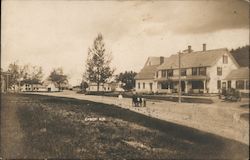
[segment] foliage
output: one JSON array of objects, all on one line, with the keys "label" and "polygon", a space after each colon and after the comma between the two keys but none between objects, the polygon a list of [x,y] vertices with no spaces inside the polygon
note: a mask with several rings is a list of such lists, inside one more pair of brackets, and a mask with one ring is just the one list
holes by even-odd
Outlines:
[{"label": "foliage", "polygon": [[10,64],[9,65],[8,69],[9,75],[9,81],[8,79],[9,86],[16,85],[20,82],[22,84],[26,83],[30,84],[34,84],[41,83],[42,77],[43,79],[43,74],[42,67],[38,66],[32,66],[27,64],[27,65],[22,66],[17,63],[18,62],[14,62]]},{"label": "foliage", "polygon": [[125,71],[124,73],[120,73],[117,77],[116,79],[118,80],[116,81],[120,81],[125,84],[124,86],[123,84],[122,88],[125,90],[130,90],[134,88],[135,86],[135,77],[137,73],[132,71]]},{"label": "foliage", "polygon": [[88,54],[86,63],[86,67],[85,76],[88,81],[97,83],[97,89],[99,92],[99,87],[100,83],[104,83],[111,77],[115,70],[110,67],[110,64],[112,60],[111,53],[106,53],[105,45],[103,41],[103,37],[102,34],[98,34],[98,35],[95,39],[92,48],[91,48],[88,49]]},{"label": "foliage", "polygon": [[247,46],[239,47],[237,49],[233,49],[229,52],[231,52],[233,56],[242,68],[243,67],[249,67],[249,49],[250,51],[249,45],[245,45]]},{"label": "foliage", "polygon": [[86,81],[82,81],[80,85],[81,86],[81,90],[86,91],[87,88],[89,87],[87,82]]},{"label": "foliage", "polygon": [[8,71],[9,74],[8,79],[8,86],[12,86],[13,85],[18,84],[20,77],[21,79],[20,66],[16,63],[18,62],[14,62],[14,63],[9,64]]},{"label": "foliage", "polygon": [[22,67],[21,71],[22,79],[23,77],[22,83],[35,84],[40,84],[41,82],[41,78],[42,80],[43,74],[42,67],[34,66],[32,66],[26,65]]},{"label": "foliage", "polygon": [[67,84],[68,82],[68,76],[63,73],[63,69],[61,68],[55,68],[57,69],[53,69],[53,70],[50,74],[48,79],[56,84],[59,88],[60,89],[62,88],[60,87],[64,84]]}]

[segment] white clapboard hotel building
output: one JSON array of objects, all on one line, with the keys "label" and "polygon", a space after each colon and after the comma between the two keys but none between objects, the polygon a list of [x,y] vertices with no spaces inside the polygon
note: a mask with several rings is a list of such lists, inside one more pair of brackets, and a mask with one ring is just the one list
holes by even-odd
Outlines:
[{"label": "white clapboard hotel building", "polygon": [[[237,88],[239,86],[239,82],[237,82],[237,77],[236,73],[241,72],[245,72],[240,75],[240,86],[242,91],[249,92],[249,68],[241,69],[236,61],[229,51],[225,48],[220,49],[206,50],[206,44],[203,44],[203,48],[202,51],[192,51],[191,46],[188,46],[188,49],[184,51],[180,54],[181,64],[181,89],[183,93],[218,93],[224,88]],[[137,93],[177,93],[179,86],[179,58],[178,54],[174,54],[169,57],[149,57],[146,62],[144,66],[135,78],[136,80],[136,84],[135,88]],[[230,78],[230,75],[235,76]]]}]

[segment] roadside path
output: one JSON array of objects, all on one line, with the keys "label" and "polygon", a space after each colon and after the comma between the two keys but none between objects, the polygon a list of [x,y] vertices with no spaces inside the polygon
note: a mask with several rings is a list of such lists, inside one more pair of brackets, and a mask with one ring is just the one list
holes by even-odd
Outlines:
[{"label": "roadside path", "polygon": [[[8,100],[1,99],[1,154],[2,158],[7,159],[26,158],[25,155],[24,151],[25,147],[23,144],[23,137],[24,135],[22,129],[21,129],[19,121],[16,114],[17,108],[15,107],[9,107],[12,106],[17,106],[5,103]],[[12,99],[8,101],[11,103],[16,103],[19,101],[16,99]]]},{"label": "roadside path", "polygon": [[131,107],[132,103],[130,98],[123,98],[122,100],[118,100],[118,98],[114,97],[97,96],[78,94],[72,91],[65,91],[63,92],[57,92],[51,93],[41,92],[31,93],[33,94],[37,94],[53,96],[73,98],[82,100],[86,100],[103,103],[116,105],[142,114],[160,119],[171,122],[190,127],[231,139],[233,139],[246,144],[249,145],[249,125],[248,121],[240,118],[241,113],[249,113],[249,108],[243,108],[239,105],[250,103],[247,101],[232,103],[222,102],[215,99],[215,103],[211,104],[182,103],[180,104],[175,102],[152,100],[147,100],[147,107]]}]

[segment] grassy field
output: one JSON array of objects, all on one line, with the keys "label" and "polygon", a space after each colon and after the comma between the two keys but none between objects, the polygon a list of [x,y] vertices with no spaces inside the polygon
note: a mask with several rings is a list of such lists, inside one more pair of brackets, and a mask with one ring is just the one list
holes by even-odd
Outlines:
[{"label": "grassy field", "polygon": [[[197,158],[201,159],[222,158],[236,159],[248,158],[248,146],[232,140],[227,139],[193,129],[171,123],[152,118],[118,107],[94,102],[64,98],[59,98],[46,96],[17,94],[11,94],[7,95],[2,95],[2,118],[7,117],[13,125],[4,124],[3,119],[1,124],[2,140],[7,136],[12,136],[12,133],[6,133],[18,123],[23,133],[20,141],[15,142],[15,139],[8,138],[10,140],[1,141],[3,146],[20,143],[18,151],[11,149],[2,151],[2,155],[6,155],[8,159],[9,152],[22,152],[16,158],[71,158],[94,159],[170,159]],[[8,115],[11,108],[16,115],[16,120],[11,120],[13,115]]]}]

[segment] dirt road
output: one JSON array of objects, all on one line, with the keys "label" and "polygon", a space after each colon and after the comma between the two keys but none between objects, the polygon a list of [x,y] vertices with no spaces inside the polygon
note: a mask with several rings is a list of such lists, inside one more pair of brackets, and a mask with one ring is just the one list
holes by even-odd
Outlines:
[{"label": "dirt road", "polygon": [[78,94],[72,91],[63,91],[65,92],[45,93],[32,93],[34,94],[38,94],[54,96],[74,98],[83,100],[87,100],[109,104],[113,104],[149,116],[183,125],[194,128],[211,133],[215,134],[241,142],[249,145],[249,125],[248,120],[242,119],[241,116],[243,114],[249,114],[249,108],[240,107],[249,103],[248,99],[241,102],[230,103],[221,101],[216,98],[214,100],[215,103],[211,104],[207,104],[185,103],[179,104],[174,102],[164,101],[151,101],[153,100],[147,102],[147,107],[143,108],[139,108],[131,107],[131,99],[127,98],[123,98],[122,101],[115,97],[95,96],[88,95]]}]

